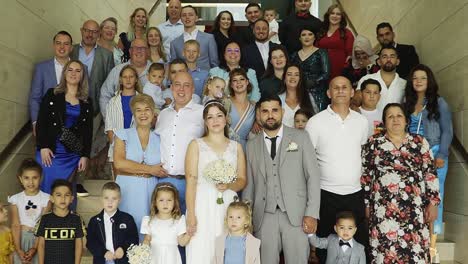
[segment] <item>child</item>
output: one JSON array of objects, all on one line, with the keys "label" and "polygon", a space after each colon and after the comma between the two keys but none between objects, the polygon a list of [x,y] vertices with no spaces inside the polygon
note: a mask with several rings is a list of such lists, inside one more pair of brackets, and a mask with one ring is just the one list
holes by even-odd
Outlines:
[{"label": "child", "polygon": [[7,205],[0,203],[0,264],[13,264],[13,254],[15,250],[12,233],[10,229],[5,225],[8,221],[8,210]]},{"label": "child", "polygon": [[164,79],[165,71],[164,64],[160,63],[154,63],[149,66],[147,77],[148,81],[143,88],[143,93],[150,95],[153,99],[158,109],[161,109],[167,103],[163,96],[163,91],[164,89],[162,83]]},{"label": "child", "polygon": [[260,247],[261,241],[253,236],[250,232],[252,231],[252,213],[249,203],[238,201],[235,196],[235,201],[228,206],[225,222],[229,233],[220,236],[216,238],[215,260],[215,264],[232,263],[259,264],[260,263]]},{"label": "child", "polygon": [[90,219],[88,227],[87,242],[86,246],[93,256],[93,263],[96,264],[100,263],[105,264],[128,264],[128,259],[126,255],[126,251],[131,244],[137,245],[139,241],[137,228],[133,218],[130,214],[118,210],[121,196],[120,186],[114,182],[107,182],[102,189],[102,200],[103,210],[97,215]]},{"label": "child", "polygon": [[178,191],[171,183],[164,182],[157,185],[152,194],[151,203],[150,216],[145,216],[142,221],[141,226],[141,233],[145,235],[143,243],[151,246],[151,264],[167,264],[165,263],[181,264],[182,262],[178,247],[178,245],[183,246],[187,245],[190,240],[190,236],[186,232],[186,225],[185,216],[181,215]]},{"label": "child", "polygon": [[73,200],[72,183],[66,180],[60,179],[56,179],[52,185],[50,199],[53,205],[52,212],[43,215],[36,225],[35,235],[38,237],[38,254],[39,264],[75,264],[80,263],[83,247],[83,238],[86,234],[85,227],[81,218],[78,214],[70,211],[69,207]]},{"label": "child", "polygon": [[366,260],[364,246],[353,239],[353,237],[357,230],[353,213],[348,211],[337,213],[336,219],[336,223],[334,228],[337,234],[331,234],[326,238],[320,238],[313,234],[308,234],[310,244],[316,248],[327,249],[327,255],[326,264],[346,263],[353,264],[366,264]]},{"label": "child", "polygon": [[208,77],[208,71],[204,70],[197,66],[197,60],[200,55],[200,44],[195,40],[189,40],[184,43],[183,55],[188,67],[188,71],[191,75],[195,86],[194,94],[198,95],[201,99],[202,95],[203,89],[205,82]]},{"label": "child", "polygon": [[372,79],[367,79],[361,84],[362,104],[359,108],[360,113],[365,117],[366,117],[369,123],[368,129],[369,127],[368,137],[381,132],[383,128],[382,121],[382,112],[377,109],[377,105],[380,99],[381,87],[380,83],[376,80]]},{"label": "child", "polygon": [[226,84],[225,80],[221,78],[216,76],[212,76],[207,80],[203,90],[203,99],[202,101],[203,105],[210,100],[216,99],[225,101],[226,97],[224,93]]},{"label": "child", "polygon": [[295,112],[294,119],[294,125],[296,129],[305,129],[306,125],[308,121],[312,116],[312,114],[310,111],[303,109],[299,109]]},{"label": "child", "polygon": [[38,241],[34,235],[34,228],[41,215],[50,210],[51,205],[49,199],[49,195],[40,190],[40,185],[42,173],[42,167],[33,159],[29,158],[22,161],[18,170],[17,176],[24,190],[21,192],[10,197],[9,198],[12,220],[11,224],[16,251],[14,255],[15,263],[29,262],[34,264],[38,263],[37,251]]},{"label": "child", "polygon": [[269,25],[269,40],[274,43],[278,44],[282,44],[281,43],[278,36],[279,25],[277,21],[276,22],[277,14],[277,13],[275,9],[270,9],[265,9],[264,18],[268,21]]}]

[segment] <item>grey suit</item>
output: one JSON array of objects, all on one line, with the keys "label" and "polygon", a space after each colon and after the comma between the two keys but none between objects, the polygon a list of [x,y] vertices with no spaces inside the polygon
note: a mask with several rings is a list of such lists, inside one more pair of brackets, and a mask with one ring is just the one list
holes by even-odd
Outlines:
[{"label": "grey suit", "polygon": [[261,254],[262,262],[269,263],[279,263],[279,252],[283,249],[286,263],[307,263],[308,255],[308,247],[307,236],[302,230],[303,216],[310,216],[318,220],[319,215],[320,195],[320,176],[314,149],[308,135],[303,131],[283,126],[283,136],[275,159],[271,160],[263,138],[265,134],[261,133],[247,143],[247,185],[243,192],[243,199],[252,201],[254,233],[262,240]]},{"label": "grey suit", "polygon": [[[100,93],[100,89],[102,85],[106,79],[108,75],[114,66],[113,53],[108,50],[97,45],[96,47],[92,69],[91,73],[88,73],[89,83],[89,95],[92,100],[93,107],[95,115],[100,112],[99,103]],[[75,44],[73,48],[72,52],[70,56],[72,60],[79,60],[79,56],[80,44]]]},{"label": "grey suit", "polygon": [[[208,71],[212,68],[217,67],[219,64],[217,45],[213,35],[205,32],[198,31],[197,34],[196,40],[200,45],[200,56],[197,61],[197,66],[204,70]],[[184,59],[183,53],[184,43],[184,34],[183,34],[173,40],[170,45],[170,54],[171,60],[176,59],[174,58]]]},{"label": "grey suit", "polygon": [[309,242],[315,247],[323,249],[327,249],[327,255],[326,264],[338,264],[342,263],[353,264],[366,264],[365,247],[353,239],[352,240],[352,248],[345,251],[344,253],[339,244],[340,238],[335,234],[331,234],[326,238],[320,238],[315,235],[310,237],[309,238]]}]

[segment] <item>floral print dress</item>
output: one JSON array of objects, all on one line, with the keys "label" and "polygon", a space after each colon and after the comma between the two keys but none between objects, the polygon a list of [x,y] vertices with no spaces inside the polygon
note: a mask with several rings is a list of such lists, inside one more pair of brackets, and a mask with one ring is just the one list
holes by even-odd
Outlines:
[{"label": "floral print dress", "polygon": [[363,173],[361,179],[365,195],[365,202],[370,210],[369,228],[370,232],[370,246],[372,263],[430,263],[429,252],[429,241],[430,237],[429,226],[424,220],[425,207],[431,204],[437,206],[440,201],[438,180],[433,163],[433,157],[428,143],[422,136],[407,134],[400,148],[396,148],[394,144],[383,134],[379,134],[370,138],[363,148],[362,158],[363,164]]}]

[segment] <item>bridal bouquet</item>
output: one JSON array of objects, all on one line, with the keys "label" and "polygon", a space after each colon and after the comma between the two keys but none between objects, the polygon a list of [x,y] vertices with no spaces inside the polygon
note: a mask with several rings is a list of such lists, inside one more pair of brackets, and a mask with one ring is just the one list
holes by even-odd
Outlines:
[{"label": "bridal bouquet", "polygon": [[[207,180],[216,184],[228,184],[233,182],[237,180],[237,175],[236,170],[230,163],[223,159],[218,159],[207,164],[203,172],[204,176]],[[222,192],[218,192],[217,204],[224,204],[223,196]]]},{"label": "bridal bouquet", "polygon": [[127,256],[129,260],[129,264],[150,264],[151,262],[151,253],[150,246],[145,244],[136,245],[132,244],[128,249],[127,252]]}]

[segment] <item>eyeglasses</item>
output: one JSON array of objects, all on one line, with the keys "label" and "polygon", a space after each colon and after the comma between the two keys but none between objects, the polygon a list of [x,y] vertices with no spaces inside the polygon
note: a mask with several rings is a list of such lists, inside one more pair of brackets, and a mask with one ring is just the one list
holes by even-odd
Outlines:
[{"label": "eyeglasses", "polygon": [[229,48],[225,50],[227,51],[225,52],[230,53],[240,53],[240,49],[236,48],[233,49]]},{"label": "eyeglasses", "polygon": [[85,28],[82,28],[82,31],[87,34],[90,33],[94,34],[98,34],[99,32],[99,30],[93,30]]}]

